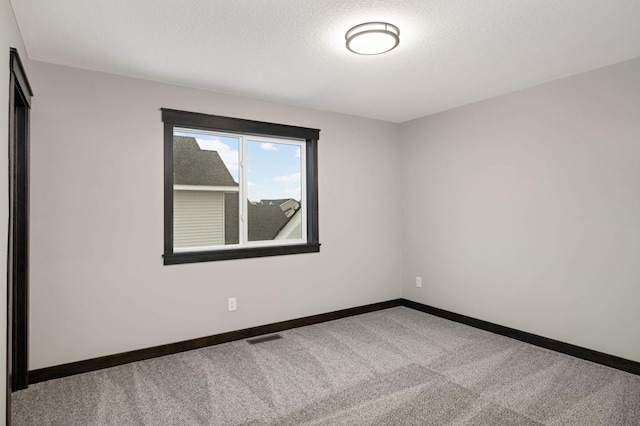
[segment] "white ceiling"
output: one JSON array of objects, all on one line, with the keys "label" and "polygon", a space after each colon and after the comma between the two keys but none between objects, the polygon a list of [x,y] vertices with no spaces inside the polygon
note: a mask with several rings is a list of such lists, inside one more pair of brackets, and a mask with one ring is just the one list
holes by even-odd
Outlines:
[{"label": "white ceiling", "polygon": [[[574,74],[640,56],[640,0],[254,0],[11,0],[29,57],[34,60],[176,84],[395,122],[401,122]],[[358,56],[345,49],[344,33],[355,24],[371,21],[388,21],[401,29],[399,48],[380,56]]]}]

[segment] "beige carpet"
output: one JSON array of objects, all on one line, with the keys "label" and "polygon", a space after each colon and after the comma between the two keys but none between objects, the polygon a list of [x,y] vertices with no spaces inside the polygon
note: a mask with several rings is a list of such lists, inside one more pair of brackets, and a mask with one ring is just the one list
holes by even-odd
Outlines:
[{"label": "beige carpet", "polygon": [[283,338],[253,345],[240,341],[33,385],[13,395],[13,425],[403,425],[640,425],[640,377],[529,345],[403,307],[399,307],[307,327],[281,332]]}]

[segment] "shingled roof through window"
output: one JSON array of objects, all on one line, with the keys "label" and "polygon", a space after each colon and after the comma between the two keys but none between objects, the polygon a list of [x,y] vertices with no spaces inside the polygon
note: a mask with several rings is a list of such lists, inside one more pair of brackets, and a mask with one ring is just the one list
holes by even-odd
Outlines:
[{"label": "shingled roof through window", "polygon": [[[262,200],[259,202],[251,202],[247,201],[248,215],[248,225],[249,241],[260,241],[273,240],[280,232],[294,215],[300,208],[300,203],[293,199],[280,199],[278,200]],[[226,240],[227,244],[233,244],[238,242],[238,193],[225,193],[225,213],[227,219],[225,223]]]},{"label": "shingled roof through window", "polygon": [[174,136],[173,140],[174,171],[174,184],[179,185],[225,186],[238,186],[219,155],[216,151],[201,150],[195,138],[191,137],[178,136]]},{"label": "shingled roof through window", "polygon": [[[273,240],[289,221],[291,217],[299,208],[299,204],[294,200],[285,199],[287,200],[263,200],[257,203],[248,203],[248,226],[249,240],[254,241]],[[286,205],[289,201],[293,201],[297,207],[286,209]]]}]

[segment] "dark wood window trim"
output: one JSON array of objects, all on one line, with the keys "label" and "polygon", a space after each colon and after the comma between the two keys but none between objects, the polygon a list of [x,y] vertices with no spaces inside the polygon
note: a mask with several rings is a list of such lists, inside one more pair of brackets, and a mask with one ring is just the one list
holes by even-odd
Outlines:
[{"label": "dark wood window trim", "polygon": [[[317,146],[320,131],[315,129],[220,116],[161,108],[162,120],[164,124],[164,265],[236,259],[318,252],[320,248],[318,232],[318,191]],[[307,240],[306,244],[262,247],[250,247],[218,250],[174,253],[173,246],[173,136],[175,127],[181,127],[221,132],[304,140],[306,141],[306,192]]]}]

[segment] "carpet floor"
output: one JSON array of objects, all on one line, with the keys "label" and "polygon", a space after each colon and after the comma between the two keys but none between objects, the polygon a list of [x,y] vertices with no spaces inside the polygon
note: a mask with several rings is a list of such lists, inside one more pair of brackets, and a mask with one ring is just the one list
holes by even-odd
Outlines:
[{"label": "carpet floor", "polygon": [[398,307],[278,333],[284,338],[252,345],[243,340],[36,384],[13,394],[12,409],[13,425],[321,425],[608,425],[640,425],[640,377],[520,342],[403,307]]}]

